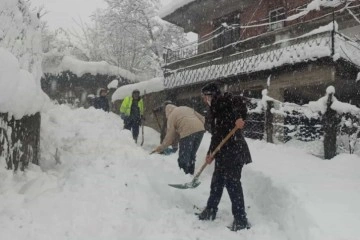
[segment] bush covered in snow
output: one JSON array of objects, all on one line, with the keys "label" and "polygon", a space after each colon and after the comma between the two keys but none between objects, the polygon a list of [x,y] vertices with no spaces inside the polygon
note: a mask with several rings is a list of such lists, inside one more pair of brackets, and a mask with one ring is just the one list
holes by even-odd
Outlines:
[{"label": "bush covered in snow", "polygon": [[0,112],[8,112],[18,118],[28,114],[33,114],[39,111],[46,97],[41,89],[40,80],[42,74],[41,67],[42,54],[41,45],[41,35],[40,22],[36,14],[30,10],[30,2],[23,0],[14,1],[12,0],[2,0],[0,3],[0,61]]}]

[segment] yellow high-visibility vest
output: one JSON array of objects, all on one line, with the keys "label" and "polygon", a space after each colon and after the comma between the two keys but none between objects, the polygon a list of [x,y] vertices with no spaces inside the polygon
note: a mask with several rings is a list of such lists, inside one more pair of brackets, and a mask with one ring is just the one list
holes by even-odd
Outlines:
[{"label": "yellow high-visibility vest", "polygon": [[[126,116],[130,116],[132,101],[133,103],[133,98],[129,96],[127,97],[125,97],[120,107],[120,113],[122,113]],[[143,115],[144,111],[144,108],[143,99],[140,99],[138,102],[138,106],[140,111],[140,115]]]}]

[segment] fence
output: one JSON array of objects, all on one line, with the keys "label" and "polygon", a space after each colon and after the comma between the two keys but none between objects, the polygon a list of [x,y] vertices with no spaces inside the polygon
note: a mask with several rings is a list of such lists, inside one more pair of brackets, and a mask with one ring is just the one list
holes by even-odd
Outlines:
[{"label": "fence", "polygon": [[246,137],[254,139],[262,139],[272,143],[280,144],[280,143],[294,146],[297,148],[301,148],[312,154],[326,159],[330,159],[340,153],[360,154],[360,144],[357,144],[360,134],[360,109],[350,104],[339,102],[334,96],[334,92],[328,91],[327,95],[317,101],[302,106],[290,103],[283,103],[270,98],[265,95],[262,99],[253,99],[248,101],[247,105],[249,110],[249,114],[244,131]]}]

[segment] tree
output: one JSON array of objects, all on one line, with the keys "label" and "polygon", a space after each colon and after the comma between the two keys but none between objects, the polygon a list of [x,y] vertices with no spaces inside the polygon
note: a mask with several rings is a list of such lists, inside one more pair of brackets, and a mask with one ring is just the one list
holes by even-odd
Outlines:
[{"label": "tree", "polygon": [[82,48],[86,49],[89,59],[95,61],[104,60],[112,64],[123,68],[135,73],[145,72],[154,76],[162,74],[161,68],[163,49],[165,47],[175,46],[183,44],[185,40],[185,36],[182,29],[176,26],[166,22],[157,16],[158,12],[159,0],[105,0],[108,6],[103,10],[97,10],[92,16],[94,26],[80,24],[81,30],[81,34],[74,34]]},{"label": "tree", "polygon": [[0,1],[0,47],[4,48],[11,52],[19,61],[21,68],[33,74],[36,79],[40,79],[42,73],[41,68],[42,53],[41,44],[41,24],[39,18],[41,14],[33,11],[31,9],[30,1],[22,0],[15,1]]}]

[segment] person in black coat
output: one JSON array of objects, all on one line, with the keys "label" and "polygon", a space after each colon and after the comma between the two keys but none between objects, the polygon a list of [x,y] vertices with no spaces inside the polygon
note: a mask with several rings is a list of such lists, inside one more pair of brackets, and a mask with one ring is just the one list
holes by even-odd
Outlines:
[{"label": "person in black coat", "polygon": [[[210,165],[215,158],[215,169],[212,178],[210,195],[206,207],[199,215],[199,220],[214,220],[218,209],[218,205],[222,196],[224,186],[226,188],[232,203],[232,212],[234,216],[234,221],[231,227],[229,227],[231,231],[236,231],[250,227],[246,215],[242,186],[240,181],[242,169],[244,165],[252,162],[249,149],[241,130],[244,126],[247,113],[247,109],[242,97],[238,96],[233,96],[228,93],[222,94],[217,84],[211,83],[202,88],[201,92],[203,100],[209,107],[206,118],[206,130],[210,132],[212,136],[208,153],[205,161]],[[235,134],[227,141],[216,155],[212,159],[211,154],[220,143],[234,127],[238,128]]]},{"label": "person in black coat", "polygon": [[100,95],[99,97],[95,99],[94,103],[94,107],[97,109],[101,109],[107,112],[109,112],[109,103],[107,98],[106,97],[107,93],[106,89],[101,89],[99,95]]}]

